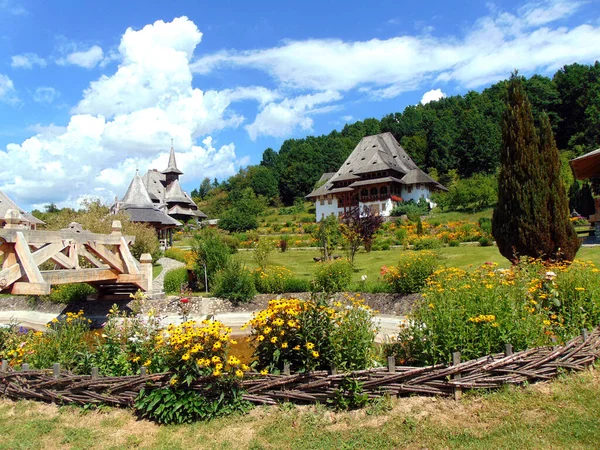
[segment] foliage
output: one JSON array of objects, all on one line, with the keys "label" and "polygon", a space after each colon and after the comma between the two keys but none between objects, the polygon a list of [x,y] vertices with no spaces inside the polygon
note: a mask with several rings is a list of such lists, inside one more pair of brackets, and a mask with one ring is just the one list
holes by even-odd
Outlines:
[{"label": "foliage", "polygon": [[449,192],[434,193],[432,196],[433,201],[443,210],[455,211],[460,210],[479,211],[495,205],[498,198],[498,187],[496,175],[476,174],[471,177],[458,180],[449,186]]},{"label": "foliage", "polygon": [[538,261],[525,260],[510,269],[497,269],[495,264],[487,264],[473,272],[452,268],[438,270],[430,279],[422,301],[417,304],[392,349],[404,362],[426,364],[450,361],[452,352],[460,350],[462,357],[466,360],[497,352],[502,352],[506,343],[511,343],[516,351],[550,343],[551,337],[557,337],[561,343],[580,333],[583,327],[593,328],[600,323],[599,271],[590,263],[576,261],[571,266],[559,265],[551,267],[545,266]]},{"label": "foliage", "polygon": [[252,404],[242,399],[242,391],[238,385],[230,382],[216,381],[202,392],[190,389],[169,387],[148,390],[143,388],[136,400],[135,407],[140,416],[161,424],[174,424],[191,423],[197,421],[205,421],[236,413],[246,413],[252,408]]},{"label": "foliage", "polygon": [[180,293],[182,286],[187,285],[189,281],[188,273],[188,269],[184,267],[173,269],[166,272],[164,279],[164,288],[165,292],[170,293]]},{"label": "foliage", "polygon": [[50,295],[43,297],[46,299],[55,303],[64,304],[69,304],[69,303],[85,301],[88,295],[91,295],[97,292],[93,287],[85,283],[75,283],[73,284],[68,284],[56,285],[52,287]]},{"label": "foliage", "polygon": [[347,297],[329,307],[323,297],[306,301],[295,299],[278,299],[270,301],[267,309],[254,314],[250,322],[243,327],[251,327],[257,367],[262,369],[262,373],[280,373],[286,364],[290,364],[290,370],[298,372],[320,369],[330,369],[333,364],[343,370],[363,369],[372,366],[372,349],[375,331],[372,321],[372,311],[356,298]]},{"label": "foliage", "polygon": [[358,206],[346,214],[339,225],[341,234],[344,240],[350,263],[353,267],[355,256],[360,246],[363,244],[368,253],[371,249],[374,236],[383,223],[383,217],[375,214],[369,207],[365,205],[362,210]]},{"label": "foliage", "polygon": [[25,336],[10,338],[11,348],[5,348],[4,356],[8,359],[10,366],[16,366],[26,363],[30,364],[33,368],[44,369],[51,367],[53,363],[60,363],[62,367],[68,370],[74,370],[81,364],[80,357],[87,347],[84,337],[89,330],[91,321],[84,317],[82,310],[76,313],[68,312],[63,317],[53,319],[47,326],[46,332],[37,332],[29,331]]},{"label": "foliage", "polygon": [[431,250],[439,248],[442,246],[442,242],[440,240],[433,237],[423,237],[413,241],[413,249],[417,251],[424,250]]},{"label": "foliage", "polygon": [[122,223],[123,229],[123,234],[135,236],[135,242],[132,244],[130,249],[133,256],[139,260],[142,254],[147,253],[151,255],[153,260],[154,261],[158,260],[162,253],[160,249],[158,238],[153,227],[147,224],[126,221]]},{"label": "foliage", "polygon": [[345,259],[337,259],[339,260],[325,261],[317,263],[317,268],[314,273],[313,282],[313,290],[316,292],[321,292],[332,293],[345,291],[351,280],[353,271],[349,262]]},{"label": "foliage", "polygon": [[429,208],[427,204],[424,200],[420,199],[418,203],[411,199],[407,201],[398,203],[396,204],[390,213],[391,216],[400,217],[398,216],[407,215],[408,220],[416,222],[421,216],[428,214]]},{"label": "foliage", "polygon": [[258,228],[258,222],[256,216],[249,215],[243,211],[239,209],[232,208],[225,211],[220,219],[218,223],[219,228],[231,232],[241,232],[251,230]]},{"label": "foliage", "polygon": [[340,241],[341,235],[338,222],[337,217],[331,215],[324,218],[320,221],[316,230],[311,234],[319,243],[321,250],[324,259],[328,259],[332,256],[332,252]]},{"label": "foliage", "polygon": [[191,252],[175,247],[171,247],[167,249],[166,249],[164,253],[164,256],[186,264],[187,264],[189,258],[188,254]]},{"label": "foliage", "polygon": [[256,195],[252,188],[248,187],[241,190],[231,190],[228,197],[230,204],[230,208],[226,209],[221,215],[218,225],[221,229],[231,232],[242,232],[258,228],[257,216],[264,211],[266,204],[264,197]]},{"label": "foliage", "polygon": [[409,294],[419,292],[426,284],[427,278],[432,275],[439,264],[439,257],[436,253],[429,251],[422,251],[420,252],[404,252],[400,258],[398,266],[382,267],[381,273],[385,282],[389,284],[393,292],[404,294]]},{"label": "foliage", "polygon": [[501,155],[501,168],[498,181],[499,189],[498,203],[493,216],[493,231],[500,253],[512,262],[520,256],[541,257],[554,260],[573,260],[580,244],[573,227],[568,220],[569,213],[565,190],[560,177],[560,163],[549,120],[546,115],[542,115],[540,133],[535,128],[531,105],[524,90],[522,80],[514,74],[509,83],[507,108],[503,116],[503,145]]},{"label": "foliage", "polygon": [[192,243],[192,251],[195,257],[196,263],[196,272],[199,279],[204,280],[205,272],[208,279],[209,288],[212,286],[217,272],[225,268],[231,257],[233,250],[227,244],[225,240],[216,230],[209,228],[205,228],[199,233],[195,234]]},{"label": "foliage", "polygon": [[362,382],[361,382],[353,377],[345,377],[340,384],[339,388],[335,390],[333,399],[327,400],[337,411],[344,411],[361,408],[367,405],[369,400],[368,394],[363,391]]},{"label": "foliage", "polygon": [[268,294],[278,294],[286,292],[299,292],[297,291],[286,291],[290,284],[290,280],[292,279],[292,272],[288,269],[282,266],[269,266],[262,268],[257,268],[253,273],[254,283],[258,292]]},{"label": "foliage", "polygon": [[245,303],[251,301],[257,293],[252,273],[240,262],[235,260],[230,260],[222,270],[217,273],[213,290],[214,295],[221,298],[224,298],[236,303]]},{"label": "foliage", "polygon": [[576,211],[580,216],[587,217],[595,213],[595,205],[591,187],[589,182],[581,182],[577,180],[574,180],[569,189],[569,209],[572,211]]},{"label": "foliage", "polygon": [[264,238],[258,240],[258,242],[254,250],[253,255],[254,262],[257,264],[258,268],[262,269],[266,268],[269,263],[270,256],[274,249],[273,242]]}]

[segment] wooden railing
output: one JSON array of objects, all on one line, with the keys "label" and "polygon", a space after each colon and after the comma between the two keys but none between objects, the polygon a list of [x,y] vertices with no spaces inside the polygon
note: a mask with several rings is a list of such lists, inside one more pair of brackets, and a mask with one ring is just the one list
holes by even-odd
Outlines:
[{"label": "wooden railing", "polygon": [[[150,291],[152,286],[152,260],[150,254],[143,254],[139,263],[131,254],[129,244],[133,243],[135,237],[121,235],[121,223],[113,220],[113,231],[111,235],[97,234],[85,231],[78,232],[69,230],[53,231],[39,231],[22,228],[9,210],[4,228],[0,229],[0,261],[3,261],[0,271],[0,291],[24,295],[46,295],[50,293],[51,285],[74,283],[132,284],[144,291]],[[40,270],[39,266],[47,261],[53,261],[56,270]]]}]

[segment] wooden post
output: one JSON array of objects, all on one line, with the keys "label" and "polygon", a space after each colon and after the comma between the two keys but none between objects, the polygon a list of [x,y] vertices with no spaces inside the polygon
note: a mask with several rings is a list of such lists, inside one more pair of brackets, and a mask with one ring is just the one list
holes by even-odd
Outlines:
[{"label": "wooden post", "polygon": [[153,277],[152,258],[149,253],[143,253],[140,258],[141,268],[141,272],[144,278],[146,286],[145,290],[148,295],[152,294],[153,286]]},{"label": "wooden post", "polygon": [[395,357],[393,356],[388,356],[387,361],[388,359],[388,372],[390,373],[394,373],[395,371]]},{"label": "wooden post", "polygon": [[53,377],[56,379],[60,377],[60,363],[54,363],[53,366]]},{"label": "wooden post", "polygon": [[582,333],[583,342],[586,342],[588,338],[588,331],[585,327],[584,329],[583,327],[581,335]]},{"label": "wooden post", "polygon": [[551,339],[553,346],[552,344],[552,349],[555,350],[559,347],[556,345],[557,341],[556,337],[552,337]]},{"label": "wooden post", "polygon": [[112,223],[112,235],[121,235],[122,227],[121,222],[118,220],[113,220]]},{"label": "wooden post", "polygon": [[4,359],[3,359],[1,363],[0,370],[0,372],[7,372],[8,370],[8,361]]},{"label": "wooden post", "polygon": [[140,369],[140,376],[143,377],[147,375],[147,368],[144,366],[143,365]]},{"label": "wooden post", "polygon": [[92,367],[91,373],[91,377],[93,381],[94,380],[98,378],[98,367]]},{"label": "wooden post", "polygon": [[23,372],[25,372],[29,371],[30,367],[28,363],[23,363],[21,368]]},{"label": "wooden post", "polygon": [[336,375],[337,373],[337,368],[336,366],[332,364],[330,369],[331,375]]},{"label": "wooden post", "polygon": [[19,212],[16,210],[12,209],[8,209],[5,215],[4,220],[6,223],[4,227],[6,229],[16,229],[21,228],[20,225]]},{"label": "wooden post", "polygon": [[[460,364],[461,362],[461,353],[459,352],[453,352],[452,355],[452,365],[455,366]],[[462,393],[462,389],[459,387],[454,387],[454,399],[457,401],[461,399]],[[458,373],[453,376],[453,380],[457,380],[461,379],[461,375],[462,374]]]},{"label": "wooden post", "polygon": [[284,363],[284,366],[283,371],[284,375],[290,375],[290,364],[288,363]]},{"label": "wooden post", "polygon": [[505,344],[505,357],[511,356],[513,353],[513,348],[511,344]]}]

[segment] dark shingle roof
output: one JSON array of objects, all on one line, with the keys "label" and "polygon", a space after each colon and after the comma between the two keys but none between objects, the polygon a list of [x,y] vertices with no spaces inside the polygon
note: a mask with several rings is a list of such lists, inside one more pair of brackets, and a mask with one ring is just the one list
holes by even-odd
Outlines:
[{"label": "dark shingle roof", "polygon": [[37,224],[46,224],[32,215],[26,212],[22,209],[4,193],[0,190],[0,220],[6,216],[6,212],[10,209],[16,210],[19,214],[20,219],[24,222],[32,223]]}]

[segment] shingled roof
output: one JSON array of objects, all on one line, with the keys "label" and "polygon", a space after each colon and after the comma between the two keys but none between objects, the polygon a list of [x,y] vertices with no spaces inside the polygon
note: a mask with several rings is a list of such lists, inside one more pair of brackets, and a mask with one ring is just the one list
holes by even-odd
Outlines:
[{"label": "shingled roof", "polygon": [[10,209],[18,211],[21,221],[34,224],[46,224],[32,215],[26,212],[21,208],[11,199],[7,196],[4,192],[0,191],[0,219],[4,218],[8,210]]},{"label": "shingled roof", "polygon": [[152,201],[142,179],[137,171],[136,172],[133,179],[125,195],[120,202],[127,204],[138,205],[152,205]]},{"label": "shingled roof", "polygon": [[178,169],[176,164],[175,153],[173,146],[171,146],[169,160],[167,169],[162,172],[163,174],[174,173],[175,173],[180,175],[184,173]]},{"label": "shingled roof", "polygon": [[[309,194],[306,198],[312,198],[331,193],[335,182],[342,181],[351,181],[355,180],[351,187],[372,183],[374,180],[361,180],[361,175],[375,172],[392,170],[398,173],[393,177],[403,184],[410,184],[423,183],[432,184],[438,189],[443,190],[447,189],[439,184],[420,169],[396,140],[390,132],[380,134],[364,137],[359,143],[334,175],[326,178],[327,182]],[[322,179],[328,174],[323,174]]]}]

